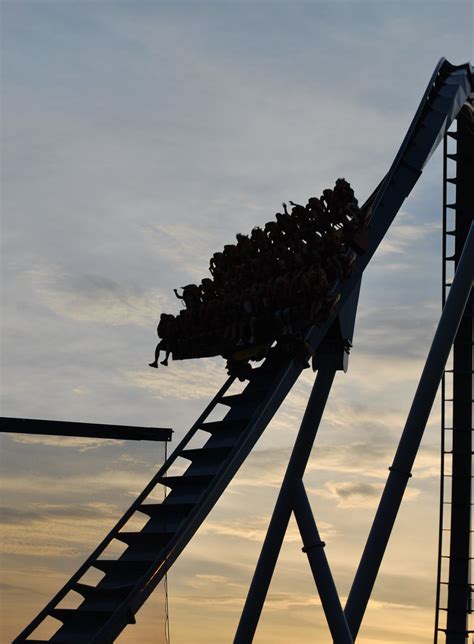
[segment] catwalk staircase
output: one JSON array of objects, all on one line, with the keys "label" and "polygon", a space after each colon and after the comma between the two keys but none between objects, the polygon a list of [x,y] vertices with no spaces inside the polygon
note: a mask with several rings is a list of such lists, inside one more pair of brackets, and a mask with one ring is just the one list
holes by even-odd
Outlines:
[{"label": "catwalk staircase", "polygon": [[[277,346],[259,368],[253,370],[249,381],[242,391],[232,394],[233,378],[226,382],[167,461],[109,534],[81,567],[14,642],[38,642],[33,633],[51,617],[62,625],[47,641],[74,644],[89,642],[111,643],[128,624],[133,623],[135,615],[190,540],[250,452],[300,374],[303,367]],[[314,350],[324,351],[324,337],[329,342],[332,333],[345,337],[344,306],[357,298],[363,271],[378,247],[400,207],[422,173],[423,168],[471,92],[471,70],[469,65],[453,66],[442,58],[435,70],[401,147],[389,171],[366,203],[373,210],[368,233],[368,250],[357,258],[352,276],[340,285],[338,311],[320,327],[311,329],[307,337]],[[165,485],[170,491],[163,503],[156,503],[156,490]],[[100,571],[102,577],[96,584],[83,581],[91,570]],[[82,599],[75,608],[64,607],[71,594]],[[119,543],[126,548],[117,556],[108,556],[108,551]],[[211,420],[211,415],[221,409],[228,410],[221,420]],[[145,523],[140,529],[132,528],[137,516],[145,517]],[[203,432],[207,439],[197,447],[193,443]],[[181,469],[176,473],[171,471],[180,465]]]},{"label": "catwalk staircase", "polygon": [[[464,644],[473,631],[469,616],[472,612],[471,546],[472,524],[472,465],[473,443],[472,435],[473,373],[473,332],[474,296],[472,292],[463,317],[452,349],[450,363],[444,374],[441,389],[441,459],[440,516],[435,627],[434,643]],[[444,306],[454,273],[471,224],[474,220],[474,122],[472,110],[467,104],[456,119],[457,128],[448,132],[443,145],[443,281],[442,298]]]},{"label": "catwalk staircase", "polygon": [[[126,625],[133,622],[133,616],[163,577],[170,566],[195,532],[253,446],[268,422],[268,409],[285,398],[287,388],[279,389],[278,384],[289,359],[276,353],[260,368],[253,371],[250,382],[239,394],[227,395],[235,384],[233,378],[229,378],[174,452],[130,508],[100,545],[37,619],[38,624],[47,614],[63,623],[60,629],[49,641],[66,642],[113,641]],[[96,586],[81,583],[81,578],[92,568],[105,574]],[[84,599],[76,609],[57,606],[71,592],[78,594]],[[125,544],[125,550],[116,558],[107,557],[106,550],[114,541]],[[153,500],[161,486],[166,486],[170,491],[163,502],[157,503]],[[137,514],[148,519],[139,531],[126,527],[137,519]],[[227,411],[222,420],[216,421],[208,418],[220,408]],[[200,448],[192,447],[199,435],[209,437]],[[189,464],[183,473],[170,475],[170,470],[183,469],[183,463]]]}]

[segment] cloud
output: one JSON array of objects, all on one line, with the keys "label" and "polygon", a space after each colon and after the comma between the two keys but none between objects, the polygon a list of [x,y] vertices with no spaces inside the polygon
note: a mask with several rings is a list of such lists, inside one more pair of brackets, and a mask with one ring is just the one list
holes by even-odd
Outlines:
[{"label": "cloud", "polygon": [[16,525],[24,523],[29,523],[33,521],[37,521],[42,519],[41,513],[37,510],[31,510],[19,509],[11,507],[0,507],[0,524],[12,524]]},{"label": "cloud", "polygon": [[215,361],[209,360],[201,361],[170,362],[169,368],[159,366],[159,370],[151,369],[147,372],[137,371],[126,371],[126,379],[132,386],[148,391],[154,398],[163,399],[176,398],[180,400],[189,400],[213,397],[224,382],[227,377],[222,365]]},{"label": "cloud", "polygon": [[388,256],[393,255],[403,255],[408,253],[413,246],[419,249],[420,241],[425,241],[434,234],[439,234],[441,227],[440,222],[430,221],[420,221],[419,217],[412,213],[402,209],[398,213],[396,219],[387,236],[382,243],[377,251],[377,256],[384,259]]},{"label": "cloud", "polygon": [[16,593],[21,592],[19,593],[29,592],[30,588],[26,586],[17,585],[13,584],[0,582],[0,593],[3,595],[12,593]]},{"label": "cloud", "polygon": [[32,494],[39,490],[43,496],[53,498],[63,494],[66,488],[69,494],[85,495],[96,494],[98,489],[104,495],[112,493],[117,495],[124,494],[130,496],[134,496],[138,494],[151,476],[150,472],[146,473],[107,467],[98,472],[85,472],[81,473],[79,467],[70,473],[61,473],[61,488],[58,490],[58,481],[53,471],[36,475],[27,473],[17,474],[13,473],[0,478],[1,488],[11,494],[15,493]]},{"label": "cloud", "polygon": [[[210,534],[221,537],[229,537],[235,539],[251,541],[255,541],[259,543],[263,543],[269,525],[270,517],[247,517],[244,522],[240,520],[215,522],[211,520],[204,523],[201,529],[202,534]],[[285,541],[290,542],[301,542],[301,537],[299,531],[295,522],[290,522],[285,535]],[[333,525],[326,522],[321,522],[317,525],[328,541],[337,533]]]},{"label": "cloud", "polygon": [[[374,490],[381,484],[373,480],[385,481],[388,475],[388,468],[393,460],[399,435],[401,435],[402,424],[390,425],[390,413],[386,419],[361,416],[360,425],[362,429],[354,441],[354,432],[350,431],[353,423],[352,418],[346,419],[343,411],[340,415],[333,411],[334,416],[329,413],[326,421],[332,431],[327,431],[318,436],[306,469],[307,474],[312,482],[314,475],[333,475],[337,473],[354,477],[363,477],[369,486],[365,491]],[[273,488],[279,488],[282,482],[289,456],[289,447],[280,447],[254,450],[232,484],[232,491],[237,493],[240,487],[255,486]],[[425,443],[420,449],[414,464],[414,479],[419,480],[437,479],[439,475],[439,446]],[[344,430],[343,434],[333,435],[338,429]]]},{"label": "cloud", "polygon": [[47,503],[20,510],[9,506],[0,508],[0,520],[2,535],[0,551],[5,554],[35,557],[72,558],[82,555],[99,542],[99,538],[119,515],[119,510],[117,506],[105,503],[92,502],[88,504],[57,504]]},{"label": "cloud", "polygon": [[125,442],[118,439],[100,439],[77,437],[64,437],[21,434],[10,434],[11,439],[16,443],[32,445],[43,445],[47,446],[67,449],[68,448],[75,448],[82,452],[90,450],[118,444],[125,444]]},{"label": "cloud", "polygon": [[[187,272],[196,282],[205,277],[212,277],[207,270],[211,254],[210,249],[214,236],[211,230],[206,229],[190,224],[175,222],[158,223],[154,222],[147,222],[142,225],[143,233],[147,244],[160,249],[159,260],[167,265],[169,270],[173,265],[179,264],[180,270],[184,267]],[[173,309],[179,308],[177,302],[168,300]]]},{"label": "cloud", "polygon": [[401,378],[401,368],[412,379],[417,369],[421,371],[421,360],[426,357],[430,341],[434,334],[434,329],[441,312],[440,307],[440,301],[425,297],[421,297],[419,293],[417,302],[401,303],[394,304],[387,302],[382,304],[374,302],[366,305],[359,311],[355,340],[354,357],[358,360],[361,353],[365,361],[374,360],[375,370],[383,366],[382,359],[390,358],[394,365],[394,376]]},{"label": "cloud", "polygon": [[48,265],[37,265],[29,271],[34,290],[43,304],[60,316],[81,322],[111,325],[129,325],[148,326],[154,323],[158,311],[162,309],[162,296],[157,290],[146,292],[139,288],[122,285],[111,279],[100,275],[90,274],[73,274],[65,272],[60,266]]},{"label": "cloud", "polygon": [[[385,480],[388,475],[388,467],[392,464],[396,446],[388,442],[379,441],[373,443],[361,441],[355,441],[335,446],[328,445],[320,446],[308,466],[308,472],[324,472],[362,475],[368,478]],[[418,454],[414,467],[414,476],[419,479],[439,478],[439,449],[435,446],[425,446]]]},{"label": "cloud", "polygon": [[381,610],[388,604],[396,606],[421,609],[426,608],[432,609],[434,596],[435,584],[432,576],[423,576],[415,573],[406,575],[394,574],[388,574],[382,571],[375,588],[372,601],[375,609]]},{"label": "cloud", "polygon": [[288,457],[288,450],[284,448],[256,449],[249,457],[244,466],[242,471],[237,475],[232,484],[234,491],[240,487],[252,487],[256,485],[264,487],[275,488],[280,488],[284,473]]},{"label": "cloud", "polygon": [[[373,508],[377,507],[384,487],[383,483],[357,482],[342,482],[328,481],[325,485],[325,490],[315,490],[316,496],[335,500],[338,508]],[[416,498],[421,491],[411,488],[405,492],[404,499],[406,501]]]},{"label": "cloud", "polygon": [[49,503],[37,504],[33,507],[25,507],[21,509],[9,506],[4,506],[0,507],[0,523],[6,525],[12,525],[31,524],[37,522],[48,522],[52,520],[79,520],[86,519],[99,522],[105,519],[117,516],[118,508],[116,505],[98,502],[92,502],[87,504],[57,504]]},{"label": "cloud", "polygon": [[[202,606],[206,604],[210,601],[220,608],[235,609],[241,609],[245,598],[246,588],[243,584],[234,584],[229,582],[225,577],[217,580],[220,589],[224,590],[228,588],[229,594],[212,592],[212,586],[215,582],[214,581],[209,584],[209,593],[205,594],[197,592],[190,594],[180,594],[175,600],[177,604],[185,603],[189,605]],[[270,591],[267,596],[265,603],[265,610],[273,612],[287,611],[301,608],[321,606],[321,602],[318,596],[314,595],[305,595],[294,592],[290,593]],[[236,585],[241,592],[236,592]]]}]

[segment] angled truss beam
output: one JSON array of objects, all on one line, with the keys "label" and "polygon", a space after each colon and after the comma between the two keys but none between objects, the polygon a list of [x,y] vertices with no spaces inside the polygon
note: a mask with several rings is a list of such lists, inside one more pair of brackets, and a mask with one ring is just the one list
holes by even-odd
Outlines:
[{"label": "angled truss beam", "polygon": [[331,571],[324,551],[325,543],[321,540],[303,482],[301,480],[295,484],[293,499],[293,510],[304,545],[303,550],[306,554],[315,582],[332,638],[338,644],[353,644],[353,639],[345,616]]},{"label": "angled truss beam", "polygon": [[334,379],[337,366],[335,360],[327,359],[321,365],[313,386],[277,500],[254,574],[234,640],[234,644],[246,644],[252,641],[261,613],[287,528],[292,511],[292,499],[295,482],[301,480],[304,473]]}]

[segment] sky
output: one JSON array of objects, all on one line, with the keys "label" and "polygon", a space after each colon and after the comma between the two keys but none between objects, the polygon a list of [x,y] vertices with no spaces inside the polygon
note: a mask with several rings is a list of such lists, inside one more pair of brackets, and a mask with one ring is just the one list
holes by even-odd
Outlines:
[{"label": "sky", "polygon": [[[209,256],[240,233],[271,220],[283,200],[305,201],[344,175],[363,202],[388,170],[438,59],[443,56],[455,63],[473,62],[473,2],[408,0],[396,2],[338,1],[174,2],[2,0],[2,224],[1,312],[2,415],[115,424],[173,427],[176,445],[226,378],[221,358],[171,363],[168,369],[151,370],[158,314],[180,309],[171,289],[206,277]],[[438,151],[400,212],[364,276],[349,372],[338,374],[304,479],[340,595],[345,601],[441,310],[441,157]],[[9,642],[75,571],[154,474],[163,457],[161,445],[5,434],[1,440],[1,639]],[[236,477],[168,575],[171,642],[215,644],[232,641],[247,590],[314,375],[306,370]],[[368,644],[425,644],[432,641],[438,520],[439,407],[436,403],[358,640]],[[331,642],[295,524],[291,523],[254,642],[261,644]],[[163,593],[159,589],[117,641],[125,643],[161,641]]]}]

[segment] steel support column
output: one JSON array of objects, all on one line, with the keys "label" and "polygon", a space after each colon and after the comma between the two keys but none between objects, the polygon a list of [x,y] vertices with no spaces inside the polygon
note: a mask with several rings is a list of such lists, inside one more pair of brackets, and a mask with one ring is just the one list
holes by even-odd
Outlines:
[{"label": "steel support column", "polygon": [[[459,327],[453,347],[452,384],[452,468],[449,531],[449,561],[446,632],[446,644],[465,644],[467,637],[471,582],[470,578],[472,455],[473,446],[472,441],[473,415],[472,410],[473,388],[473,329],[474,295],[472,291]],[[456,267],[474,217],[474,121],[471,109],[467,104],[457,119],[456,184],[456,194],[454,231],[455,239],[454,255]]]},{"label": "steel support column", "polygon": [[474,223],[468,235],[437,330],[430,349],[407,420],[387,481],[348,599],[345,612],[353,638],[357,636],[401,502],[421,440],[439,385],[447,360],[472,288],[474,265],[472,258],[474,254]]}]

